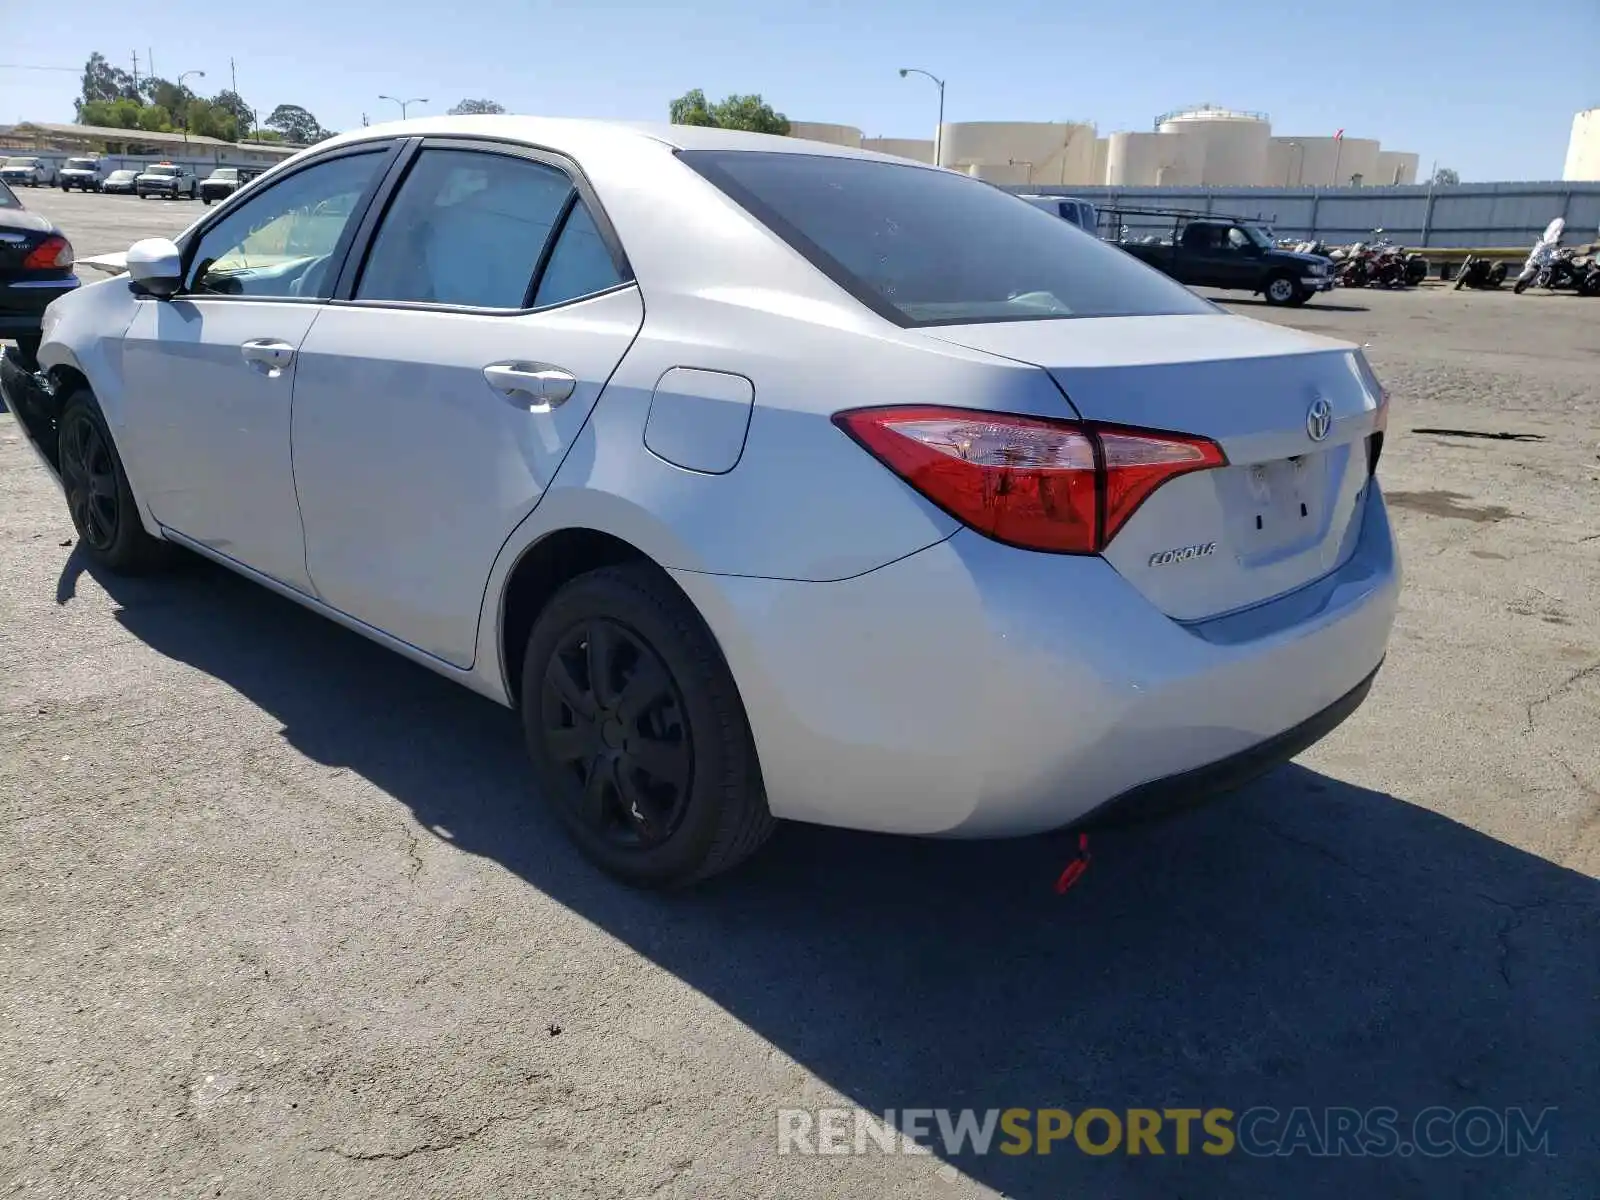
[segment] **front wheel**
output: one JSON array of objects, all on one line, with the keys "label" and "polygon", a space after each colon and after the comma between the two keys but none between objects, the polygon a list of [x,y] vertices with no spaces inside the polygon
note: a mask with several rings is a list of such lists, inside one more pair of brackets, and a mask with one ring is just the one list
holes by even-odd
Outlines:
[{"label": "front wheel", "polygon": [[1280,306],[1290,305],[1304,302],[1305,294],[1298,282],[1288,275],[1279,275],[1269,280],[1264,290],[1265,297],[1269,304]]},{"label": "front wheel", "polygon": [[139,574],[163,565],[170,558],[171,546],[150,536],[144,529],[121,460],[92,393],[82,387],[68,397],[59,418],[57,436],[58,464],[71,518],[81,546],[91,560],[118,574]]},{"label": "front wheel", "polygon": [[608,873],[633,886],[663,888],[687,885],[727,870],[757,851],[774,829],[743,704],[721,652],[693,606],[663,573],[644,563],[590,571],[563,586],[540,614],[530,633],[522,673],[521,712],[537,788],[582,853]]},{"label": "front wheel", "polygon": [[205,206],[210,206],[212,199],[210,194],[202,194],[200,198]]}]

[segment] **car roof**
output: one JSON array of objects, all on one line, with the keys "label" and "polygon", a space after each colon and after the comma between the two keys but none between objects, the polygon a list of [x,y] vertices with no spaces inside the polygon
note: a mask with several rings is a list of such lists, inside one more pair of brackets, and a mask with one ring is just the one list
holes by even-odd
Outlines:
[{"label": "car roof", "polygon": [[917,166],[912,160],[844,146],[782,136],[660,122],[632,122],[511,115],[425,117],[364,127],[317,145],[319,149],[340,143],[395,136],[445,136],[490,137],[524,142],[580,157],[588,147],[615,147],[631,139],[652,142],[682,150],[760,151],[868,159]]}]

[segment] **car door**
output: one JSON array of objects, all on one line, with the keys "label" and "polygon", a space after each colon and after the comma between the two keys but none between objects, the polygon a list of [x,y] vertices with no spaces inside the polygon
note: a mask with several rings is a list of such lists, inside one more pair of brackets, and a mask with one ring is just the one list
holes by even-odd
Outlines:
[{"label": "car door", "polygon": [[417,146],[383,214],[368,216],[374,231],[363,263],[348,266],[339,297],[317,321],[300,350],[293,409],[293,453],[309,574],[321,599],[351,616],[459,668],[472,665],[485,582],[503,541],[539,500],[643,320],[642,302],[610,225],[573,164],[551,155],[467,142],[431,141]]},{"label": "car door", "polygon": [[185,279],[172,299],[143,298],[123,341],[123,363],[129,448],[142,494],[160,524],[299,591],[310,591],[290,457],[290,415],[297,351],[328,297],[365,202],[369,202],[398,145],[384,142],[332,155],[298,170],[203,226],[185,248]]}]

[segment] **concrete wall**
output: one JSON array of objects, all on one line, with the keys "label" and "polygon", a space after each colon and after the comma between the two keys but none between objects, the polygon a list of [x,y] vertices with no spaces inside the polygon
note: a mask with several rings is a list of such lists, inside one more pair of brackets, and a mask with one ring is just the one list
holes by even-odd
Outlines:
[{"label": "concrete wall", "polygon": [[1574,118],[1563,175],[1567,181],[1600,181],[1600,107],[1578,112]]},{"label": "concrete wall", "polygon": [[822,123],[790,121],[789,137],[851,147],[860,147],[862,143],[862,130],[851,126]]},{"label": "concrete wall", "polygon": [[933,164],[935,143],[932,139],[876,138],[863,138],[860,144],[862,149],[901,157],[928,164]]},{"label": "concrete wall", "polygon": [[1335,245],[1366,239],[1374,227],[1383,227],[1396,242],[1413,246],[1510,248],[1521,253],[1535,242],[1551,219],[1560,215],[1567,220],[1566,244],[1578,245],[1597,240],[1600,229],[1600,182],[1557,182],[1470,184],[1431,189],[1427,186],[1332,188],[1179,188],[1033,187],[1034,192],[1079,196],[1104,207],[1116,201],[1130,206],[1175,208],[1231,214],[1267,221],[1278,237],[1321,237]]}]

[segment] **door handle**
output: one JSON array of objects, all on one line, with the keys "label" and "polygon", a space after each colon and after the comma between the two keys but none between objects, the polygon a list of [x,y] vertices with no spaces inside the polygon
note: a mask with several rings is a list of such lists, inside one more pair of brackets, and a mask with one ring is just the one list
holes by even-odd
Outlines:
[{"label": "door handle", "polygon": [[576,377],[563,369],[545,364],[521,362],[501,362],[483,367],[483,374],[490,387],[503,396],[520,404],[518,397],[528,397],[534,402],[527,407],[530,412],[547,412],[563,404],[574,393],[577,383]]},{"label": "door handle", "polygon": [[240,351],[244,361],[271,377],[275,377],[291,364],[295,355],[295,348],[282,340],[264,338],[247,341],[241,345]]}]

